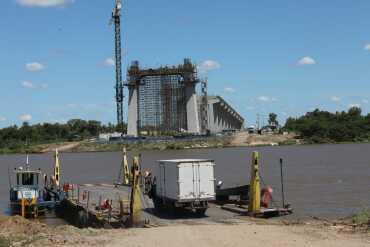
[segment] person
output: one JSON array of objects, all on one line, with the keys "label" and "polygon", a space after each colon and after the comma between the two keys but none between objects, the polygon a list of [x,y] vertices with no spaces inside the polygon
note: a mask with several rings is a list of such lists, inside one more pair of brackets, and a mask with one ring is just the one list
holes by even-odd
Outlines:
[{"label": "person", "polygon": [[152,183],[152,176],[151,172],[147,171],[145,172],[144,181],[144,188],[145,194],[148,194],[151,189]]},{"label": "person", "polygon": [[111,209],[111,207],[109,199],[106,199],[102,205],[101,204],[101,209],[105,210],[110,209]]},{"label": "person", "polygon": [[267,208],[268,208],[272,200],[272,197],[273,189],[269,186],[266,187],[261,190],[261,206]]}]

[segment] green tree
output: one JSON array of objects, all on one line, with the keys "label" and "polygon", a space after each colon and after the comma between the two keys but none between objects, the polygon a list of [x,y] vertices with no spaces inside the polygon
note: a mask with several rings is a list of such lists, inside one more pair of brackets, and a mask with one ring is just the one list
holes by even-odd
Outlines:
[{"label": "green tree", "polygon": [[279,124],[279,123],[277,119],[277,114],[273,113],[271,113],[270,112],[268,121],[269,125],[278,126]]},{"label": "green tree", "polygon": [[292,118],[288,118],[284,128],[287,130],[294,131],[300,134],[302,138],[314,142],[338,142],[357,141],[368,140],[370,137],[370,115],[364,116],[361,115],[362,112],[360,108],[356,107],[352,107],[346,113],[345,111],[333,113],[316,109],[315,111],[309,112],[297,119]]}]

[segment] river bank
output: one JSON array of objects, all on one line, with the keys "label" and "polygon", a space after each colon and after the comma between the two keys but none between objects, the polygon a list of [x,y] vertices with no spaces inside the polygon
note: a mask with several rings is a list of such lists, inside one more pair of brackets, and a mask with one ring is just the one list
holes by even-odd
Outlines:
[{"label": "river bank", "polygon": [[[285,135],[279,134],[260,135],[254,134],[249,134],[246,132],[240,132],[230,136],[214,137],[190,139],[186,139],[150,141],[143,141],[130,143],[125,145],[128,151],[169,150],[197,149],[204,148],[219,148],[242,147],[271,146],[302,144],[301,140],[297,139],[294,134],[289,134]],[[86,141],[65,142],[61,142],[42,144],[37,144],[14,149],[0,149],[0,154],[16,154],[33,153],[35,154],[53,152],[57,147],[60,152],[72,152],[76,153],[83,152],[113,152],[122,151],[123,144],[113,142],[109,143],[85,140]]]},{"label": "river bank", "polygon": [[369,225],[354,225],[349,222],[331,222],[315,220],[302,222],[283,220],[267,220],[247,218],[241,218],[233,223],[212,223],[192,224],[178,223],[157,227],[113,230],[97,229],[80,229],[67,225],[53,227],[33,221],[26,220],[20,217],[0,217],[0,247],[15,246],[133,246],[137,247],[144,246],[159,246],[163,247],[176,245],[180,247],[185,246],[245,246],[247,242],[249,246],[317,246],[323,247],[330,246],[344,246],[351,247],[370,246],[370,236]]}]

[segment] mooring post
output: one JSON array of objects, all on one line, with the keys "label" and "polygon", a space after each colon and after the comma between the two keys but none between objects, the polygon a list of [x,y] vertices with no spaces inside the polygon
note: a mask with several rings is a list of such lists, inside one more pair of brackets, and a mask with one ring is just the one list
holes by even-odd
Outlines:
[{"label": "mooring post", "polygon": [[126,147],[124,147],[123,150],[123,157],[122,162],[123,170],[122,168],[123,172],[123,181],[122,181],[124,185],[129,185],[130,181],[130,175],[128,163],[127,158],[127,154]]},{"label": "mooring post", "polygon": [[113,201],[114,200],[110,200],[109,215],[109,224],[111,221],[112,215]]},{"label": "mooring post", "polygon": [[88,191],[87,196],[87,203],[86,212],[87,222],[89,218],[89,210],[90,196],[90,191]]},{"label": "mooring post", "polygon": [[260,187],[260,177],[259,173],[260,157],[259,153],[255,151],[252,156],[251,174],[250,175],[251,179],[250,183],[249,198],[249,205],[248,210],[249,214],[254,214],[260,212],[260,196],[261,198],[260,192],[261,194]]},{"label": "mooring post", "polygon": [[77,204],[79,204],[80,188],[78,184],[77,187]]},{"label": "mooring post", "polygon": [[284,209],[285,207],[285,200],[284,185],[283,170],[283,160],[284,159],[280,158],[280,164],[281,180],[281,184],[282,200],[282,205]]},{"label": "mooring post", "polygon": [[130,201],[130,226],[136,226],[140,224],[141,214],[141,201],[140,180],[140,168],[139,157],[134,157],[133,161],[132,170],[131,175],[132,173],[132,179],[131,184],[132,182]]},{"label": "mooring post", "polygon": [[123,218],[124,214],[124,203],[122,199],[120,197],[119,202],[119,207],[120,213],[120,217]]},{"label": "mooring post", "polygon": [[99,195],[99,199],[98,210],[100,214],[101,212],[102,198],[102,197],[103,196]]},{"label": "mooring post", "polygon": [[27,216],[25,214],[25,205],[26,199],[22,198],[21,201],[21,213],[22,217],[23,217]]}]

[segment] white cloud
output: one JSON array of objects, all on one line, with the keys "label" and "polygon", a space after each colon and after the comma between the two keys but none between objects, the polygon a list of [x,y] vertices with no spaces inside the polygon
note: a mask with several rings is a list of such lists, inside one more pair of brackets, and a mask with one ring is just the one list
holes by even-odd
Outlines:
[{"label": "white cloud", "polygon": [[362,103],[367,104],[369,103],[369,100],[368,99],[364,99],[363,98]]},{"label": "white cloud", "polygon": [[108,58],[104,60],[104,65],[109,66],[115,66],[115,60],[112,58]]},{"label": "white cloud", "polygon": [[5,122],[7,119],[5,117],[1,116],[0,117],[0,122]]},{"label": "white cloud", "polygon": [[271,102],[276,101],[278,100],[274,97],[264,96],[260,96],[256,99],[263,102]]},{"label": "white cloud", "polygon": [[33,62],[31,63],[27,63],[26,65],[26,69],[29,71],[34,72],[41,71],[45,69],[45,66],[44,65],[37,62]]},{"label": "white cloud", "polygon": [[370,51],[370,42],[368,45],[367,43],[364,47],[364,50],[369,51]]},{"label": "white cloud", "polygon": [[202,62],[197,66],[199,72],[202,73],[208,73],[209,71],[216,70],[221,68],[221,66],[217,61],[211,60],[206,60]]},{"label": "white cloud", "polygon": [[44,89],[48,88],[48,84],[44,84],[46,83],[38,85],[37,85],[30,81],[22,81],[21,84],[22,87],[30,89]]},{"label": "white cloud", "polygon": [[337,96],[331,96],[330,99],[332,101],[337,102],[341,101],[341,98]]},{"label": "white cloud", "polygon": [[16,0],[17,3],[22,6],[31,7],[55,7],[60,6],[62,7],[74,2],[74,0]]},{"label": "white cloud", "polygon": [[264,101],[265,102],[270,101],[270,98],[266,96],[259,96],[257,99],[260,101]]},{"label": "white cloud", "polygon": [[311,57],[308,56],[304,57],[298,61],[298,65],[315,65],[316,63],[316,61]]},{"label": "white cloud", "polygon": [[361,108],[361,104],[357,103],[352,103],[347,106],[350,108],[354,108],[352,107]]},{"label": "white cloud", "polygon": [[31,120],[32,118],[33,117],[29,114],[26,114],[19,116],[19,120],[24,121],[22,122],[27,122]]},{"label": "white cloud", "polygon": [[224,92],[229,93],[235,93],[236,91],[234,88],[230,87],[226,87],[225,89],[224,87]]},{"label": "white cloud", "polygon": [[22,80],[21,85],[26,88],[31,88],[31,89],[35,88],[35,85],[30,81],[23,81]]}]

